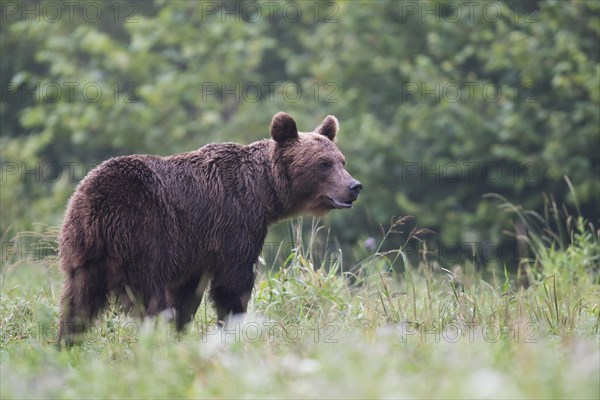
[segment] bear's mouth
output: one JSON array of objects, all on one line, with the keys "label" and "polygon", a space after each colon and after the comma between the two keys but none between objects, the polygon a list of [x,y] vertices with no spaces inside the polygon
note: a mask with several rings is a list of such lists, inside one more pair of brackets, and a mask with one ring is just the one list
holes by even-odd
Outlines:
[{"label": "bear's mouth", "polygon": [[326,196],[330,203],[334,208],[351,208],[353,205],[353,201],[345,202],[341,202],[329,196]]}]

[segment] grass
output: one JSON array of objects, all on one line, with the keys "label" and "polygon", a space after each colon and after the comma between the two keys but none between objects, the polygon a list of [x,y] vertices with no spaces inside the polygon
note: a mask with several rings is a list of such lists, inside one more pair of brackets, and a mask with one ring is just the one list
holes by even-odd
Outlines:
[{"label": "grass", "polygon": [[[3,260],[0,323],[1,398],[311,398],[543,398],[596,399],[600,397],[600,289],[598,233],[578,219],[561,246],[540,246],[542,235],[530,240],[537,252],[529,263],[529,286],[522,289],[506,271],[480,271],[467,263],[450,272],[425,259],[418,265],[410,266],[401,248],[391,252],[375,252],[349,271],[343,270],[340,254],[312,254],[313,242],[324,235],[314,224],[306,240],[296,232],[294,247],[281,268],[261,267],[248,314],[244,320],[233,320],[222,330],[215,330],[215,316],[210,304],[202,303],[192,328],[178,338],[169,324],[159,319],[138,321],[115,312],[112,306],[90,331],[82,345],[67,351],[57,351],[54,346],[61,278],[55,258],[32,260]],[[54,247],[55,230],[42,235],[44,246]],[[405,221],[396,220],[382,239]],[[415,230],[408,236],[417,241],[420,232]]]}]

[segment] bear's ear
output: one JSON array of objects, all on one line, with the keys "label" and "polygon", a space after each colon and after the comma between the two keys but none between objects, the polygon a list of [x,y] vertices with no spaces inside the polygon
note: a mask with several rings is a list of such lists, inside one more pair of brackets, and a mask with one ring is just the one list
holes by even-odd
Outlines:
[{"label": "bear's ear", "polygon": [[298,132],[296,124],[293,118],[288,114],[284,112],[279,112],[273,117],[270,128],[270,135],[276,142],[281,143],[291,139],[298,138]]},{"label": "bear's ear", "polygon": [[334,115],[328,115],[320,126],[315,129],[315,133],[323,135],[330,139],[333,142],[339,129],[339,125],[338,121]]}]

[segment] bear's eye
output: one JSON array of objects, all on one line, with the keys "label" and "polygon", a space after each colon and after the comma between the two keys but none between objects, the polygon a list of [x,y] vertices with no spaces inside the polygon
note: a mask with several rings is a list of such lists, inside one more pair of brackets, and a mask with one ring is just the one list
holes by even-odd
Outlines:
[{"label": "bear's eye", "polygon": [[333,164],[329,161],[321,161],[319,164],[320,168],[323,170],[327,170],[331,168]]}]

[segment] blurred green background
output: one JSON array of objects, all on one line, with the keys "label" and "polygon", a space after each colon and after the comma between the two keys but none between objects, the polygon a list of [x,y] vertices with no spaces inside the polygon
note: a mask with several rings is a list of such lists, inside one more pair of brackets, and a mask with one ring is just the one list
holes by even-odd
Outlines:
[{"label": "blurred green background", "polygon": [[[119,155],[135,153],[169,154],[193,150],[207,143],[231,141],[246,143],[267,137],[271,115],[282,110],[291,113],[302,131],[314,129],[328,113],[338,116],[341,126],[338,144],[347,157],[347,169],[366,186],[354,210],[332,213],[325,221],[349,264],[381,241],[381,225],[388,225],[393,216],[412,215],[416,225],[433,229],[429,245],[446,264],[456,262],[456,248],[486,261],[514,266],[515,240],[502,230],[512,230],[510,218],[498,210],[498,202],[482,197],[496,192],[527,209],[542,211],[545,192],[597,225],[600,214],[600,18],[600,1],[515,1],[437,2],[358,1],[320,2],[155,1],[93,2],[2,2],[0,32],[2,98],[0,109],[2,183],[0,233],[7,242],[19,231],[39,229],[34,223],[59,226],[68,199],[81,177],[100,161]],[[279,225],[269,234],[269,243],[287,239],[286,225]],[[407,232],[389,241],[391,247],[405,241]],[[563,178],[570,177],[577,200]],[[452,247],[450,261],[443,251]]]}]

